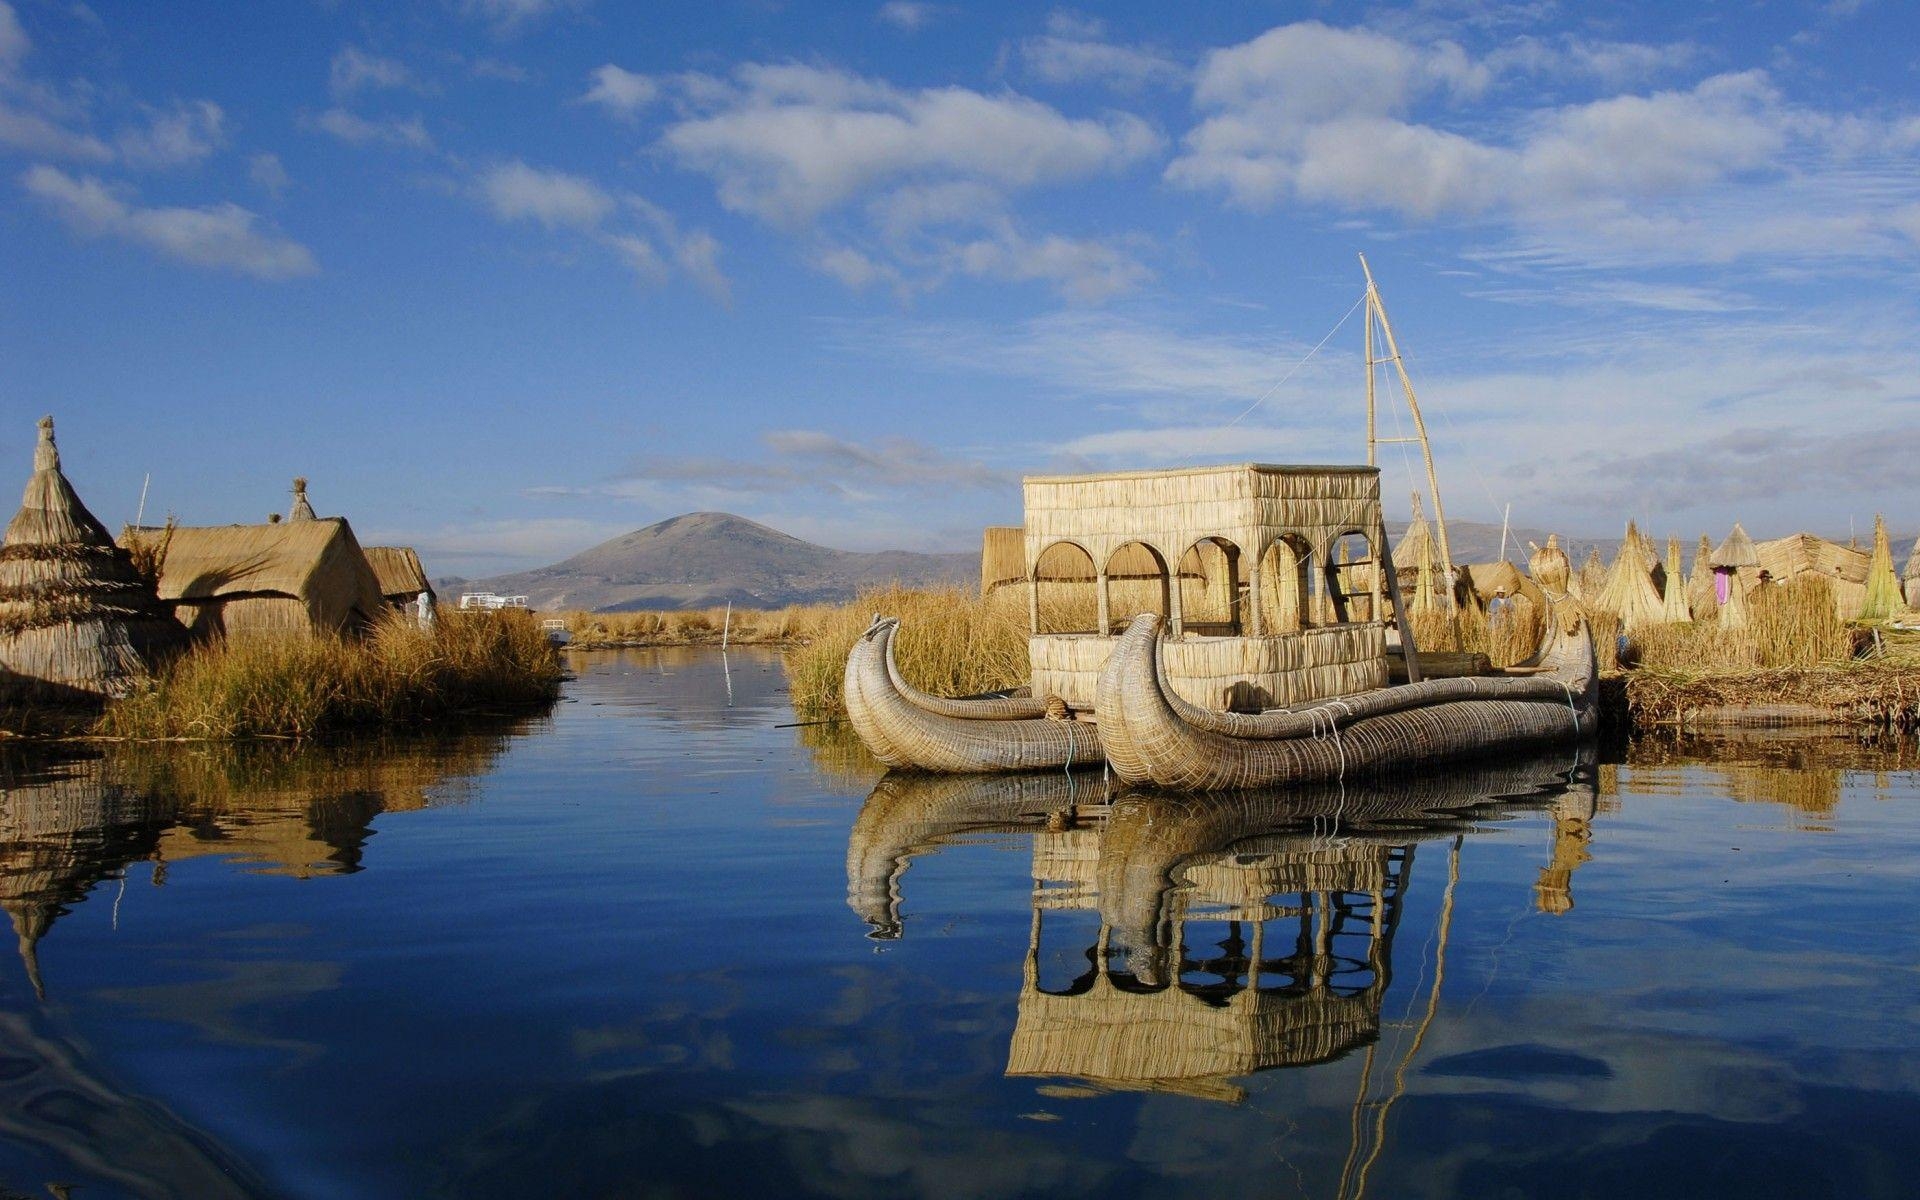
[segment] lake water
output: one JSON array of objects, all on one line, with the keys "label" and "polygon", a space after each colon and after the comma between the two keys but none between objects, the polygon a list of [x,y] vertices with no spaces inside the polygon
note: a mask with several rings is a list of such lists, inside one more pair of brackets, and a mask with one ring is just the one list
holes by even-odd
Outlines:
[{"label": "lake water", "polygon": [[887,780],[827,728],[794,729],[775,655],[664,650],[575,656],[579,676],[550,717],[443,742],[316,752],[171,751],[110,761],[0,758],[0,893],[21,945],[17,962],[0,962],[0,1196],[71,1197],[1206,1196],[1913,1197],[1920,1130],[1920,757],[1913,746],[1812,738],[1636,745],[1621,764],[1574,754],[1377,785],[1218,800],[1125,796],[1104,814],[1098,773],[989,780]]}]

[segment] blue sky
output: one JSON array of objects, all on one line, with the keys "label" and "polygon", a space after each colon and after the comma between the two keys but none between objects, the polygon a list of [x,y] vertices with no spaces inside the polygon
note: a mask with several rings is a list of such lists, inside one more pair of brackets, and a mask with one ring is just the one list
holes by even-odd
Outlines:
[{"label": "blue sky", "polygon": [[[608,536],[693,508],[728,509],[845,548],[968,549],[982,523],[1018,521],[1020,473],[1232,461],[1361,461],[1363,424],[1357,250],[1369,255],[1428,411],[1451,515],[1599,534],[1636,515],[1653,533],[1867,529],[1876,510],[1904,529],[1920,518],[1920,17],[1905,3],[1648,4],[1087,6],[463,0],[125,4],[0,0],[0,459],[25,474],[35,416],[55,413],[70,474],[104,521],[130,520],[150,473],[149,512],[201,523],[264,519],[302,472],[321,511],[350,515],[364,540],[418,544],[433,571],[478,574],[552,561]],[[1392,516],[1414,481],[1397,451],[1384,458]]]}]

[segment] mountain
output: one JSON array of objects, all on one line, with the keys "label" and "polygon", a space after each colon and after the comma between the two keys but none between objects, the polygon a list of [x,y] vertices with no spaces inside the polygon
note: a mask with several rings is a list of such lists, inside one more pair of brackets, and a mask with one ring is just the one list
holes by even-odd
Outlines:
[{"label": "mountain", "polygon": [[675,517],[607,541],[551,566],[493,578],[462,581],[456,589],[447,589],[445,599],[455,602],[461,590],[527,595],[534,608],[615,611],[712,607],[730,602],[744,607],[775,608],[789,604],[846,601],[863,587],[897,581],[914,585],[978,582],[979,553],[927,554],[899,551],[864,553],[838,550],[810,543],[745,518],[726,513],[700,512]]}]

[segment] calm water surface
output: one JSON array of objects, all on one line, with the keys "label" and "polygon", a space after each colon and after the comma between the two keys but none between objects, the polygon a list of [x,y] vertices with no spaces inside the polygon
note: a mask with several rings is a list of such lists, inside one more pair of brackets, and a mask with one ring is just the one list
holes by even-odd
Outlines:
[{"label": "calm water surface", "polygon": [[901,1196],[1913,1196],[1920,1127],[1920,775],[1915,747],[1808,739],[1636,746],[1625,766],[1565,755],[1380,786],[1224,798],[1124,797],[1105,813],[1098,775],[979,781],[889,779],[819,729],[795,730],[772,655],[676,651],[588,655],[552,718],[441,743],[302,753],[174,752],[112,760],[0,759],[0,895],[19,940],[18,961],[0,964],[0,1196],[356,1197]]}]

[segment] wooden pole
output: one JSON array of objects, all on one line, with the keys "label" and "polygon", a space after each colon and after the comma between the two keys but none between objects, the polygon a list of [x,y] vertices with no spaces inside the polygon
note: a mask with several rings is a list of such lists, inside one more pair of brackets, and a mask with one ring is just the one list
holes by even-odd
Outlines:
[{"label": "wooden pole", "polygon": [[1376,388],[1374,347],[1373,292],[1371,279],[1369,275],[1368,301],[1364,315],[1364,352],[1366,370],[1367,465],[1376,467]]},{"label": "wooden pole", "polygon": [[1417,433],[1429,482],[1429,488],[1436,512],[1436,525],[1441,556],[1441,567],[1446,579],[1445,595],[1450,609],[1457,603],[1454,588],[1454,572],[1442,501],[1426,426],[1409,376],[1405,369],[1391,326],[1363,253],[1360,260],[1367,283],[1368,308],[1378,317],[1387,346],[1389,360],[1394,363]]}]

